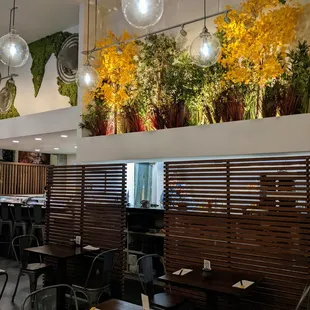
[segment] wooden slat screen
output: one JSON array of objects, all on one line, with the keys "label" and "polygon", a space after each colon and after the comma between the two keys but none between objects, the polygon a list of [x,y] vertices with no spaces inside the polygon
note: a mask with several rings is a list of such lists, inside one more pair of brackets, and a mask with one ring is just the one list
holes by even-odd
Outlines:
[{"label": "wooden slat screen", "polygon": [[[123,282],[125,235],[126,185],[126,176],[127,172],[125,164],[112,164],[110,165],[66,166],[50,167],[48,173],[47,218],[46,233],[47,239],[47,243],[54,244],[70,244],[70,240],[78,236],[82,237],[83,244],[88,244],[99,247],[105,250],[117,248],[120,254],[115,269],[115,280],[119,289],[123,287]],[[71,271],[71,277],[75,277],[78,266],[71,266],[67,268]]]},{"label": "wooden slat screen", "polygon": [[[267,158],[180,162],[165,163],[165,221],[166,229],[165,252],[166,266],[169,271],[174,271],[179,268],[194,266],[202,268],[204,259],[211,260],[213,268],[227,268],[262,273],[266,279],[251,296],[244,300],[244,305],[250,309],[294,309],[309,278],[310,234],[310,192],[309,188],[310,176],[309,157],[271,157]],[[186,292],[199,306],[205,303],[205,295],[198,292]]]},{"label": "wooden slat screen", "polygon": [[47,169],[48,166],[44,165],[25,164],[17,163],[12,163],[0,162],[0,195],[16,195],[39,194],[43,194],[46,183]]}]

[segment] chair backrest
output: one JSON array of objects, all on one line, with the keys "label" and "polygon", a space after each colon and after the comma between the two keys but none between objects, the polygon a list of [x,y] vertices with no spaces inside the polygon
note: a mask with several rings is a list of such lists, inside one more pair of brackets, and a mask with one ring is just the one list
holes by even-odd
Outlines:
[{"label": "chair backrest", "polygon": [[[310,308],[310,280],[309,280],[304,290],[300,299],[296,308],[296,310],[303,309],[305,309],[309,310]],[[304,307],[302,308],[302,306],[306,298],[307,298],[306,304],[303,306],[307,306],[304,308]]]},{"label": "chair backrest", "polygon": [[[150,300],[153,300],[154,294],[154,280],[158,278],[158,277],[166,273],[163,258],[157,254],[150,254],[142,257],[137,261],[137,265],[139,269],[138,273],[143,292],[144,294],[148,296]],[[161,267],[162,269],[162,274],[160,274],[156,271],[154,267],[156,264],[157,266],[155,267]]]},{"label": "chair backrest", "polygon": [[[75,292],[71,286],[63,284],[59,284],[61,285],[56,285],[43,288],[32,293],[24,300],[21,310],[52,310],[73,309],[78,310],[78,306],[77,297]],[[66,296],[70,295],[70,299],[66,298],[68,305],[61,305],[61,308],[57,308],[57,293],[61,290],[65,291]]]},{"label": "chair backrest", "polygon": [[3,203],[2,201],[1,206],[1,220],[6,221],[8,221],[10,219],[9,216],[9,207],[8,203]]},{"label": "chair backrest", "polygon": [[115,263],[117,259],[119,250],[117,249],[113,249],[101,253],[94,258],[90,267],[87,278],[85,284],[85,288],[103,288],[111,283],[112,274]]},{"label": "chair backrest", "polygon": [[43,219],[42,206],[40,205],[34,205],[31,207],[33,207],[34,223],[39,225],[42,224],[43,224]]},{"label": "chair backrest", "polygon": [[14,221],[17,222],[22,222],[22,205],[17,203],[18,204],[14,204],[14,206],[11,206],[12,213]]},{"label": "chair backrest", "polygon": [[[12,246],[15,258],[19,262],[20,266],[22,269],[27,267],[29,259],[29,253],[24,250],[28,248],[35,246],[39,247],[39,242],[37,238],[35,236],[31,235],[26,235],[24,236],[19,236],[15,237],[12,241]],[[17,252],[15,247],[19,247],[19,251]],[[40,256],[40,260],[41,262],[41,258]]]}]

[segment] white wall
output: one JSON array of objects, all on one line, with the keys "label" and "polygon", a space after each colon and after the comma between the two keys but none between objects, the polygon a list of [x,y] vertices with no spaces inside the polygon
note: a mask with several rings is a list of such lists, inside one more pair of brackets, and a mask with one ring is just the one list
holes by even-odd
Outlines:
[{"label": "white wall", "polygon": [[230,156],[260,154],[279,153],[302,152],[310,152],[310,141],[308,134],[310,131],[310,114],[299,115],[244,121],[240,121],[217,124],[162,130],[150,132],[133,133],[118,135],[96,137],[82,138],[78,140],[78,145],[77,162],[100,162],[123,161],[127,162],[148,160],[147,161],[183,158],[193,158],[215,156]]},{"label": "white wall", "polygon": [[[15,78],[17,89],[17,93],[15,101],[15,106],[21,116],[26,115],[70,107],[69,98],[59,94],[58,90],[57,79],[58,74],[57,73],[56,59],[55,55],[52,55],[47,64],[45,73],[41,88],[37,97],[34,97],[34,89],[32,79],[32,75],[30,70],[32,62],[31,56],[25,65],[20,68],[11,68],[11,73],[15,73],[19,74],[19,77]],[[3,77],[7,74],[7,68],[1,62],[0,67],[0,71]],[[72,33],[78,33],[80,27],[76,26],[65,30]],[[3,82],[0,87],[4,86]]]}]

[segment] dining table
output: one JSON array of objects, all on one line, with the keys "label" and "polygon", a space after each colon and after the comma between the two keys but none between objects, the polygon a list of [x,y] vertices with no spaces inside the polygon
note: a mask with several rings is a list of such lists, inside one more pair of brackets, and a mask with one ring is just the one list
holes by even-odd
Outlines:
[{"label": "dining table", "polygon": [[96,309],[101,310],[143,310],[143,307],[138,305],[133,304],[128,302],[116,299],[111,299],[101,304],[96,306]]},{"label": "dining table", "polygon": [[[91,252],[85,250],[81,247],[75,247],[68,245],[48,244],[50,245],[45,245],[37,247],[26,248],[25,251],[29,253],[34,253],[39,255],[43,257],[47,257],[54,258],[57,262],[56,272],[57,284],[68,284],[67,269],[67,262],[69,259],[81,256],[85,254],[89,254]],[[59,290],[57,293],[57,305],[63,305],[65,298],[65,293]]]},{"label": "dining table", "polygon": [[[255,289],[259,283],[263,281],[264,277],[262,274],[228,269],[214,269],[211,271],[205,272],[201,269],[197,268],[187,268],[191,271],[183,275],[177,272],[168,272],[164,275],[158,278],[159,281],[179,287],[184,288],[189,288],[206,293],[207,306],[211,309],[218,309],[219,305],[218,304],[219,296],[223,295],[230,296],[234,301],[236,308],[238,308],[241,298],[247,295]],[[252,285],[247,286],[250,282]]]}]

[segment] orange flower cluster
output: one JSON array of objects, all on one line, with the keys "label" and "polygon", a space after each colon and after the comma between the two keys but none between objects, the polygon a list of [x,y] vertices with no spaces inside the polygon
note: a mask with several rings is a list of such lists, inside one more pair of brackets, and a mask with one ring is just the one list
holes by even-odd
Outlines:
[{"label": "orange flower cluster", "polygon": [[[136,89],[136,66],[134,58],[137,54],[137,44],[133,41],[126,44],[119,44],[121,45],[102,49],[100,53],[100,58],[97,70],[101,81],[98,88],[91,94],[92,98],[96,97],[107,102],[114,111],[118,111],[130,99],[134,96]],[[117,37],[113,32],[109,32],[108,36],[96,44],[100,47],[108,46],[119,42],[131,39],[131,36],[125,31],[121,36]]]},{"label": "orange flower cluster", "polygon": [[267,81],[280,75],[285,71],[285,62],[281,63],[280,59],[285,59],[287,50],[289,46],[296,38],[296,28],[298,20],[302,13],[303,7],[297,4],[291,4],[289,0],[285,5],[279,3],[279,0],[248,0],[241,3],[241,10],[233,10],[228,14],[231,21],[228,25],[222,16],[217,18],[216,22],[219,32],[224,34],[224,38],[221,63],[227,69],[226,80],[237,83],[265,85]]}]

